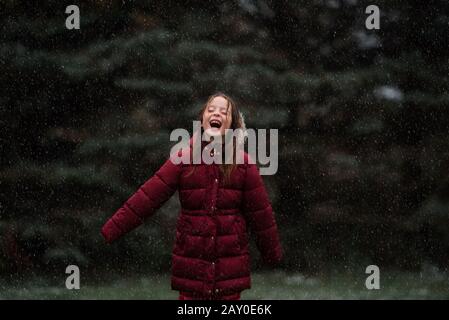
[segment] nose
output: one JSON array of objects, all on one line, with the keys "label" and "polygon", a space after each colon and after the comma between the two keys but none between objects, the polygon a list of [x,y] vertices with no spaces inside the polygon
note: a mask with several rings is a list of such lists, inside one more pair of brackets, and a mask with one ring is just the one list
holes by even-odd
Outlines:
[{"label": "nose", "polygon": [[212,114],[214,116],[219,116],[220,114],[218,110],[214,110]]}]

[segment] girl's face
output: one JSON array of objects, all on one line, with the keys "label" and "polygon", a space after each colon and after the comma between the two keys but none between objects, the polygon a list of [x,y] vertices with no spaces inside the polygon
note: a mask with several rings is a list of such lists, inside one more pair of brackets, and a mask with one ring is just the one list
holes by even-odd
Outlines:
[{"label": "girl's face", "polygon": [[214,98],[209,102],[204,111],[202,121],[202,126],[205,132],[210,136],[216,136],[225,134],[225,130],[230,128],[232,120],[231,114],[231,105],[228,106],[228,101],[223,97],[219,96]]}]

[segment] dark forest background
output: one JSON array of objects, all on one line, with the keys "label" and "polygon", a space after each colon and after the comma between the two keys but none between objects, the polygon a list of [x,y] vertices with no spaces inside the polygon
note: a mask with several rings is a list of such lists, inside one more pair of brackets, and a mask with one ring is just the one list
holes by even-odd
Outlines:
[{"label": "dark forest background", "polygon": [[[205,98],[219,89],[237,99],[250,128],[279,128],[279,169],[276,175],[264,177],[276,214],[285,251],[284,269],[315,273],[337,266],[347,268],[359,264],[418,271],[427,262],[446,271],[449,261],[449,92],[449,48],[448,44],[449,8],[448,1],[369,1],[345,0],[285,1],[261,0],[217,1],[35,1],[1,0],[0,8],[0,273],[2,277],[60,273],[69,264],[76,264],[86,273],[168,271],[179,204],[175,196],[144,225],[109,247],[100,236],[101,225],[164,162],[173,143],[168,140],[170,131],[179,127],[190,129]],[[77,3],[81,14],[81,30],[65,29],[65,7]],[[373,3],[380,8],[380,30],[365,29],[366,7]],[[261,267],[255,255],[254,267]]]}]

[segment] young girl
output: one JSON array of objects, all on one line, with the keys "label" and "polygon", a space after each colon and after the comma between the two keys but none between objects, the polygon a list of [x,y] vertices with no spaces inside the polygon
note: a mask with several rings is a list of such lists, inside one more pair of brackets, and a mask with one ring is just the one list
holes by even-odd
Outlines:
[{"label": "young girl", "polygon": [[[251,228],[264,261],[271,265],[279,263],[282,257],[282,252],[273,211],[257,166],[248,161],[248,155],[244,153],[244,163],[205,164],[202,160],[200,164],[184,163],[176,164],[170,159],[146,182],[124,204],[106,223],[102,229],[102,234],[109,243],[140,225],[170,198],[174,192],[178,191],[182,209],[177,221],[175,242],[172,258],[172,289],[180,291],[179,299],[222,300],[239,300],[241,291],[251,287],[247,226]],[[226,129],[237,129],[243,127],[243,120],[237,107],[231,98],[222,93],[218,93],[209,97],[200,114],[201,129],[211,136],[224,135]],[[180,152],[192,151],[192,139],[189,149]],[[202,151],[210,145],[201,144]]]}]

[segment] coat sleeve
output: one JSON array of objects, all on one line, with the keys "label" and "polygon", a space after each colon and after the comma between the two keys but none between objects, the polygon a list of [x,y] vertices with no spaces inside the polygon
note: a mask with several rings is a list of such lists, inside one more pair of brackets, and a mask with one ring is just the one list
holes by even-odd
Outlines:
[{"label": "coat sleeve", "polygon": [[134,229],[143,223],[145,218],[149,217],[169,199],[177,189],[180,169],[180,165],[175,165],[169,158],[159,170],[138,189],[115,213],[104,225],[101,230],[101,233],[107,242],[110,243],[120,237]]},{"label": "coat sleeve", "polygon": [[259,250],[265,263],[272,265],[278,264],[282,259],[282,249],[279,238],[277,226],[271,204],[268,197],[263,181],[255,164],[248,164],[247,169],[243,200],[244,212],[249,225],[256,238],[256,243]]}]

